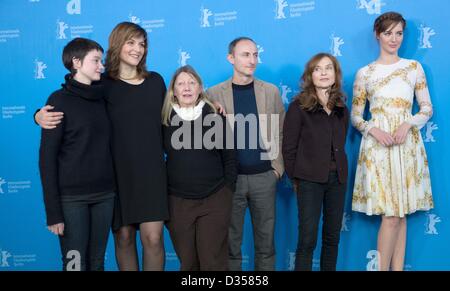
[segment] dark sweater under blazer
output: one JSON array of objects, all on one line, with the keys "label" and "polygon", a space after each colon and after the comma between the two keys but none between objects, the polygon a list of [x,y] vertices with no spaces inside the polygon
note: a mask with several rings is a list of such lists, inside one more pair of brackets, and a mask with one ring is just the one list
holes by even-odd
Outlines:
[{"label": "dark sweater under blazer", "polygon": [[48,225],[51,225],[64,222],[61,205],[61,195],[86,195],[104,193],[108,194],[115,190],[115,182],[113,164],[110,146],[110,124],[107,114],[101,85],[84,85],[74,80],[67,74],[65,83],[60,90],[53,92],[46,103],[54,106],[53,111],[60,111],[64,113],[63,121],[54,129],[42,129],[41,134],[39,165]]},{"label": "dark sweater under blazer", "polygon": [[[225,149],[226,137],[225,132],[228,124],[223,116],[219,114],[215,114],[209,106],[205,104],[202,109],[202,115],[193,121],[187,121],[183,120],[177,125],[164,126],[164,145],[167,156],[168,190],[169,194],[188,199],[201,199],[215,193],[225,186],[226,186],[234,193],[237,176],[236,154],[234,149]],[[213,124],[217,121],[223,124],[223,133],[221,145],[222,149],[218,148],[207,149],[202,142],[201,148],[194,148],[194,123],[203,121],[205,117],[212,114]],[[191,127],[191,140],[190,149],[183,148],[175,149],[171,141],[172,135],[185,123]],[[201,134],[202,140],[206,133],[213,126],[207,125],[203,125]],[[171,119],[178,115],[172,110]],[[183,135],[183,140],[187,137]]]},{"label": "dark sweater under blazer", "polygon": [[334,157],[337,171],[340,183],[346,183],[347,179],[348,171],[347,159],[345,151],[345,145],[349,119],[349,113],[347,107],[335,107],[329,116],[320,105],[309,112],[300,108],[299,100],[295,99],[289,106],[284,123],[282,151],[286,172],[290,179],[302,179],[319,183],[324,183],[328,181],[330,166],[332,163],[332,150]]}]

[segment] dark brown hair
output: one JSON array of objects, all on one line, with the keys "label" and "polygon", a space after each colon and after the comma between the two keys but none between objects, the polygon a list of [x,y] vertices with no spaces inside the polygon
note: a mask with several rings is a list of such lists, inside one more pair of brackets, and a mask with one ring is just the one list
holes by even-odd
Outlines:
[{"label": "dark brown hair", "polygon": [[84,38],[75,38],[67,43],[63,50],[62,58],[64,66],[70,71],[73,77],[78,71],[73,67],[73,59],[79,59],[83,64],[84,59],[89,52],[93,50],[99,51],[103,53],[104,51],[100,44],[92,40]]},{"label": "dark brown hair", "polygon": [[145,50],[142,59],[137,66],[137,73],[140,78],[146,78],[149,74],[146,68],[146,58],[148,50],[148,46],[147,35],[146,31],[138,25],[131,22],[121,22],[114,28],[109,37],[109,46],[105,62],[105,67],[108,74],[111,78],[115,79],[119,79],[120,55],[123,45],[129,40],[134,37],[144,37],[145,45]]},{"label": "dark brown hair", "polygon": [[373,29],[376,33],[377,37],[380,33],[387,31],[392,25],[396,25],[401,22],[403,28],[404,30],[406,26],[406,22],[402,15],[396,12],[386,12],[377,17],[374,23],[374,25]]},{"label": "dark brown hair", "polygon": [[305,66],[303,74],[301,78],[301,86],[302,91],[294,98],[299,100],[300,106],[303,109],[309,111],[315,110],[320,104],[313,81],[312,76],[313,72],[317,65],[322,59],[326,57],[330,59],[333,64],[334,69],[335,73],[335,82],[329,90],[329,98],[327,106],[331,111],[336,107],[344,107],[345,105],[342,99],[344,95],[342,88],[342,72],[339,63],[335,57],[327,53],[318,53],[309,60]]}]

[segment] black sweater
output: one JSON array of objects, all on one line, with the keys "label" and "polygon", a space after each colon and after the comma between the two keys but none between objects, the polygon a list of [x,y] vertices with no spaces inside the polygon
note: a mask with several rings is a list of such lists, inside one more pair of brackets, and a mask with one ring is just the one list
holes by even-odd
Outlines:
[{"label": "black sweater", "polygon": [[[233,93],[234,115],[241,114],[245,117],[252,115],[256,116],[256,127],[258,139],[256,143],[256,148],[250,148],[250,136],[253,136],[250,132],[250,126],[248,122],[245,123],[244,132],[245,137],[239,136],[241,129],[237,129],[237,124],[234,125],[234,134],[238,165],[238,173],[248,175],[263,173],[272,169],[271,162],[270,160],[261,160],[262,153],[266,152],[261,146],[259,141],[260,139],[260,124],[258,112],[254,87],[254,82],[244,85],[232,84]],[[237,142],[240,138],[245,139],[245,148],[238,148]]]},{"label": "black sweater", "polygon": [[[228,124],[223,116],[219,114],[214,114],[209,106],[205,104],[202,110],[202,115],[194,121],[187,121],[183,120],[172,110],[171,120],[176,118],[182,122],[177,125],[164,126],[164,144],[167,155],[168,189],[169,194],[188,199],[201,199],[213,194],[226,185],[234,193],[237,175],[235,149],[225,149],[226,141],[225,134]],[[202,141],[206,133],[214,126],[215,122],[221,122],[223,131],[217,131],[217,142],[221,148],[215,147],[211,149],[205,148],[205,144],[202,142],[200,148],[195,148],[194,140],[195,128],[198,123],[202,124],[207,115],[214,120],[212,126],[208,125],[199,126],[202,128],[201,135]],[[183,124],[191,128],[190,141],[189,145],[180,149],[175,148],[171,141],[173,133],[177,134],[175,140],[185,141],[186,136],[179,137],[179,133]]]},{"label": "black sweater", "polygon": [[112,157],[110,147],[110,125],[103,97],[103,91],[101,85],[84,85],[74,80],[67,75],[66,80],[61,89],[51,94],[46,103],[56,107],[52,110],[65,112],[61,124],[50,130],[42,129],[41,136],[39,165],[44,195],[44,199],[47,217],[47,224],[51,225],[64,222],[61,205],[61,195],[85,195],[111,192],[115,190],[115,183]]}]

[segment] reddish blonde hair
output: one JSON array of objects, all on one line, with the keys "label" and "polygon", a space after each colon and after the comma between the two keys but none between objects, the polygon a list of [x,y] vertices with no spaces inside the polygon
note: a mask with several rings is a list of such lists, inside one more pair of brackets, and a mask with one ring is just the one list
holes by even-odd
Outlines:
[{"label": "reddish blonde hair", "polygon": [[342,99],[345,93],[342,90],[342,72],[339,63],[335,57],[330,54],[326,53],[318,53],[309,60],[305,66],[303,74],[301,78],[301,87],[302,91],[294,98],[299,100],[300,106],[303,109],[309,111],[313,110],[320,104],[313,81],[312,76],[314,70],[318,63],[324,58],[329,58],[333,64],[334,69],[335,73],[335,82],[329,90],[329,98],[327,106],[331,111],[336,107],[344,107],[345,105]]}]

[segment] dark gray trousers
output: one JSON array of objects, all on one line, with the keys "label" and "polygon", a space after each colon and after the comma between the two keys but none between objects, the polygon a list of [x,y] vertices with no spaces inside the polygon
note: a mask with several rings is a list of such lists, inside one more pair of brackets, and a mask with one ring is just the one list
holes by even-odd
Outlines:
[{"label": "dark gray trousers", "polygon": [[277,178],[273,170],[262,173],[251,175],[238,175],[236,190],[234,194],[233,201],[229,234],[229,269],[232,271],[239,271],[242,267],[242,255],[241,248],[243,233],[243,228],[246,208],[249,207],[253,228],[253,233],[255,249],[255,271],[269,271],[275,269],[274,226],[275,228],[275,202]]}]

